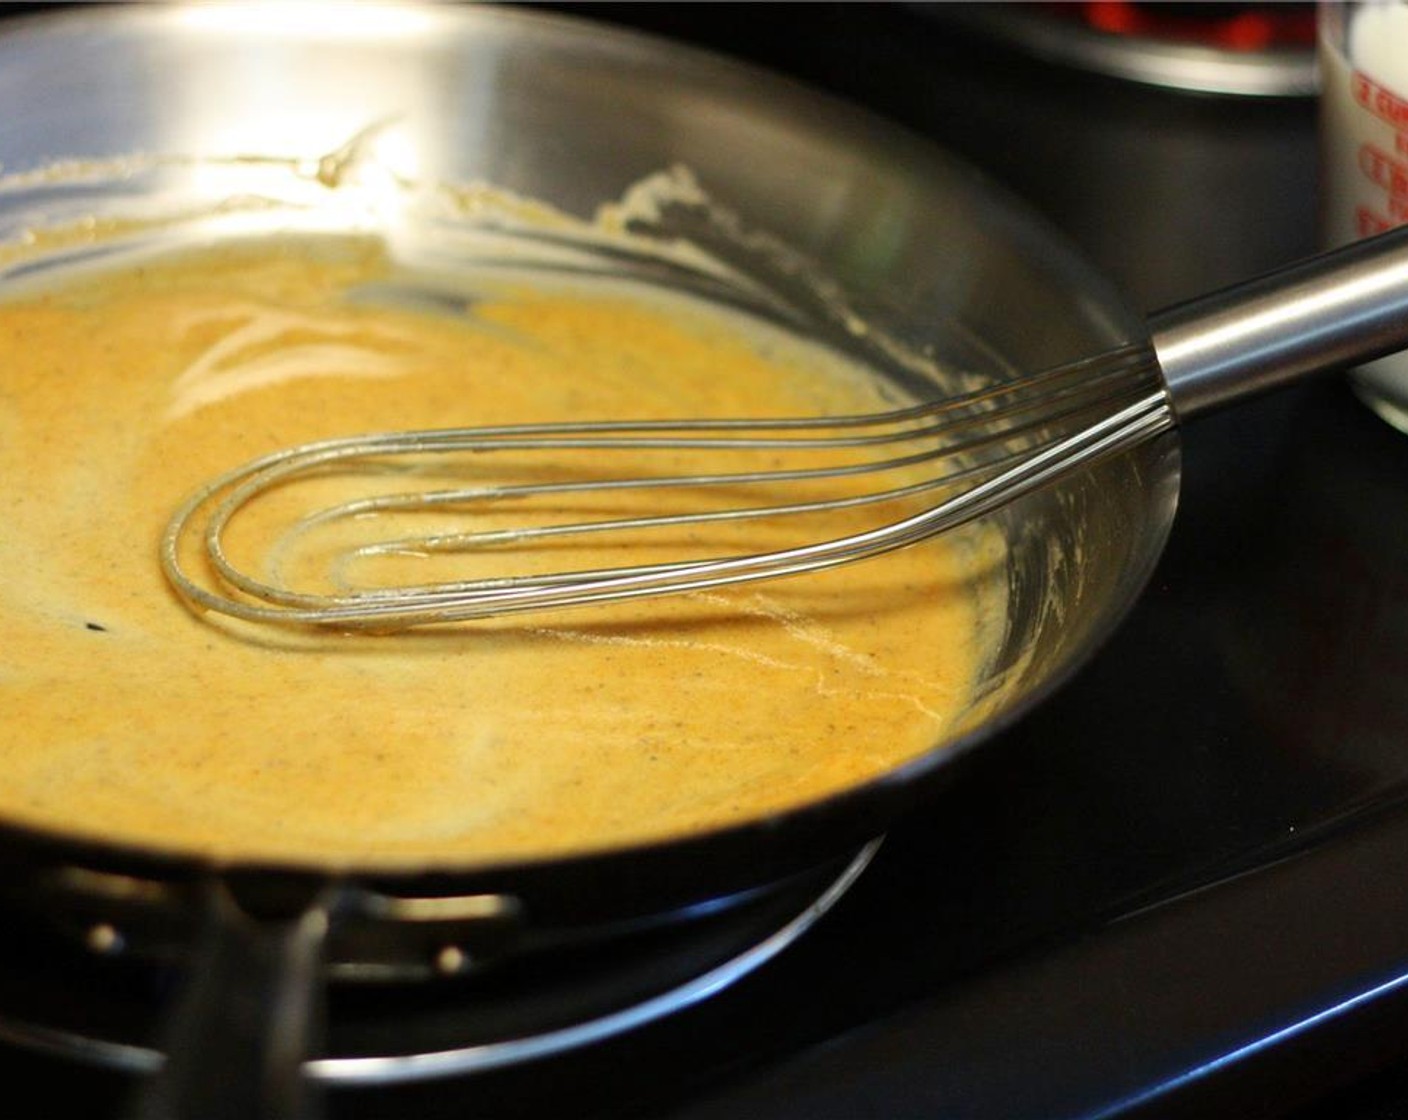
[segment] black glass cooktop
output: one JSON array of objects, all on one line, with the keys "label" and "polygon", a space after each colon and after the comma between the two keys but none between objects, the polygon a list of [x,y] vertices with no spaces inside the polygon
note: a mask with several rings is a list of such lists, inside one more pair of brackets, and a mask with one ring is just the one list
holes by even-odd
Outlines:
[{"label": "black glass cooktop", "polygon": [[[852,892],[791,950],[727,990],[658,1024],[568,1056],[502,1072],[410,1087],[334,1091],[332,1116],[753,1118],[779,1120],[873,1117],[1058,1118],[1156,1115],[1311,1118],[1400,1116],[1399,1067],[1408,1062],[1408,512],[1408,437],[1389,429],[1334,379],[1250,404],[1187,429],[1182,509],[1164,561],[1125,627],[1067,689],[973,760],[955,787],[899,824]],[[572,11],[689,39],[776,68],[859,101],[958,152],[1049,217],[1146,311],[1306,254],[1315,248],[1314,102],[1185,95],[1062,70],[988,43],[937,8],[834,4],[765,6],[578,5]],[[44,1089],[56,1115],[118,1115],[126,1079],[12,1049],[0,1055],[3,1076]]]}]

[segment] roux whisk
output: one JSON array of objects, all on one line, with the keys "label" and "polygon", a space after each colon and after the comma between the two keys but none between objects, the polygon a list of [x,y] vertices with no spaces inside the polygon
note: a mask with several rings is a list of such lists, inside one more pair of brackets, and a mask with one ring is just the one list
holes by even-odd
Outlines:
[{"label": "roux whisk", "polygon": [[[1149,320],[1149,341],[943,399],[868,415],[755,420],[578,421],[371,434],[298,445],[258,458],[214,480],[189,497],[174,514],[160,543],[160,560],[169,582],[192,607],[256,622],[385,630],[690,592],[823,570],[903,548],[982,517],[1031,492],[1163,434],[1191,416],[1312,373],[1347,367],[1408,346],[1408,229],[1399,229],[1157,314]],[[680,527],[783,518],[923,497],[923,508],[859,532],[819,536],[794,546],[651,563],[317,593],[294,589],[236,566],[225,547],[226,531],[244,508],[272,489],[323,471],[379,470],[399,458],[499,452],[584,453],[593,463],[622,452],[667,451],[699,459],[699,470],[601,480],[589,477],[374,494],[334,504],[301,519],[301,526],[395,512],[612,497],[612,493],[728,487],[732,491],[859,477],[876,480],[874,488],[858,494],[625,516],[399,538],[360,546],[357,555],[452,552]],[[768,467],[749,471],[709,469],[708,455],[723,452],[765,455]],[[192,542],[209,578],[197,578],[187,565]],[[814,465],[817,453],[845,452],[845,462]],[[805,458],[794,466],[776,461],[793,453]]]}]

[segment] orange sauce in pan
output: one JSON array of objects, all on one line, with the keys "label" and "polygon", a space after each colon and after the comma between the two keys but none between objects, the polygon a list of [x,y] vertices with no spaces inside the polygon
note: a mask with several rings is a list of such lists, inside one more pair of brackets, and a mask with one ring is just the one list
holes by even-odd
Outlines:
[{"label": "orange sauce in pan", "polygon": [[[744,330],[722,313],[607,289],[486,288],[462,314],[376,296],[396,271],[374,240],[331,237],[240,242],[52,279],[0,299],[0,725],[0,818],[72,834],[215,857],[391,866],[533,858],[672,837],[783,810],[889,771],[961,730],[1001,606],[976,593],[976,577],[1000,564],[1000,549],[983,537],[929,544],[834,572],[675,599],[383,636],[259,628],[192,613],[165,586],[155,547],[170,511],[200,483],[247,458],[302,440],[373,430],[566,418],[840,413],[883,409],[888,399],[873,379],[801,342]],[[763,548],[772,529],[749,528]],[[860,525],[838,515],[836,532]]]}]

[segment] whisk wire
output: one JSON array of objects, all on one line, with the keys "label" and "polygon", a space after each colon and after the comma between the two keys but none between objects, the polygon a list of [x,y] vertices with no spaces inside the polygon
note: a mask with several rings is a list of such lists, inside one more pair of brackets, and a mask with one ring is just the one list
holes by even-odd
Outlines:
[{"label": "whisk wire", "polygon": [[[1156,435],[1174,421],[1148,349],[1129,348],[937,401],[867,415],[754,419],[559,422],[377,434],[309,443],[267,455],[214,480],[181,505],[162,538],[161,562],[173,586],[193,605],[249,621],[391,629],[709,589],[826,569],[902,548],[985,515],[1031,491]],[[915,440],[921,450],[885,458],[816,466],[473,486],[378,495],[334,504],[300,519],[293,532],[345,518],[627,490],[780,485],[900,471],[942,461],[944,467],[922,479],[857,495],[403,538],[359,546],[350,556],[460,551],[564,537],[813,514],[958,489],[919,512],[864,531],[769,551],[658,563],[363,589],[334,594],[299,591],[249,574],[231,560],[222,541],[239,511],[273,488],[316,473],[384,465],[396,458],[501,452],[658,451],[694,456],[712,451],[821,453],[866,451]],[[184,541],[195,533],[215,579],[208,586],[188,574],[181,556]]]}]

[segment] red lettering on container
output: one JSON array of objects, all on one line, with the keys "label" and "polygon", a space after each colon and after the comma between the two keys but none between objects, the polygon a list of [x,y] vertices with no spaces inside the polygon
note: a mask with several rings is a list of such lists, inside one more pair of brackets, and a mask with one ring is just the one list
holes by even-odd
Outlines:
[{"label": "red lettering on container", "polygon": [[1361,73],[1355,71],[1351,76],[1351,92],[1355,100],[1363,106],[1367,108],[1372,97],[1373,83]]},{"label": "red lettering on container", "polygon": [[1400,163],[1386,152],[1372,144],[1366,144],[1360,147],[1359,158],[1359,165],[1362,172],[1373,182],[1387,191],[1392,198],[1398,199],[1408,198],[1408,164]]},{"label": "red lettering on container", "polygon": [[1356,231],[1358,237],[1365,237],[1382,232],[1392,227],[1392,222],[1365,207],[1356,207]]},{"label": "red lettering on container", "polygon": [[1355,100],[1365,108],[1398,129],[1408,128],[1408,100],[1402,99],[1361,73],[1355,72],[1352,77],[1351,88]]}]

